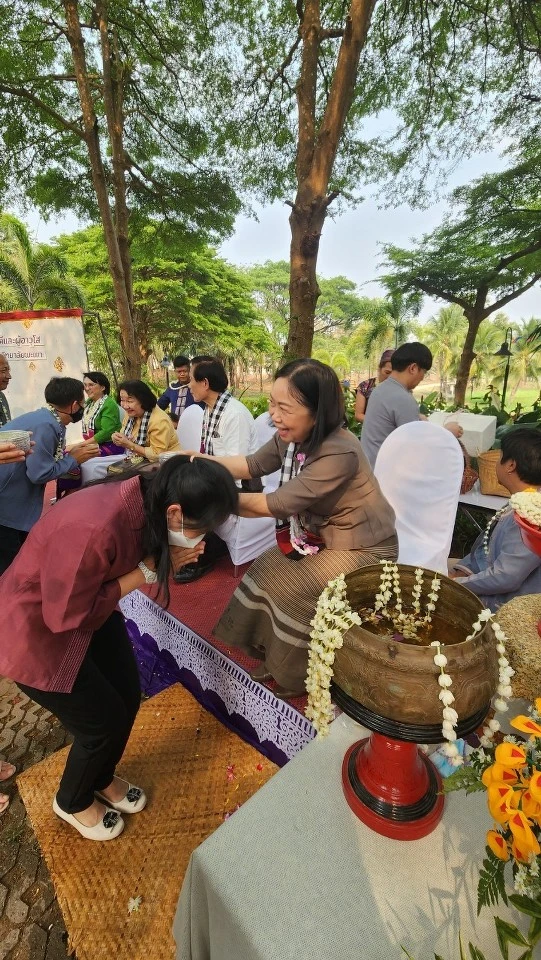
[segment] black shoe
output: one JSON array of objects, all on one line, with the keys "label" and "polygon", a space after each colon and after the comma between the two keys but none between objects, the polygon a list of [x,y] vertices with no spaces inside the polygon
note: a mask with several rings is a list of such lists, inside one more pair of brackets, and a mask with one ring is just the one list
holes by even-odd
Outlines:
[{"label": "black shoe", "polygon": [[173,578],[176,583],[181,583],[181,584],[194,582],[212,570],[214,566],[214,561],[203,562],[199,561],[199,562],[187,565],[183,567],[175,573]]}]

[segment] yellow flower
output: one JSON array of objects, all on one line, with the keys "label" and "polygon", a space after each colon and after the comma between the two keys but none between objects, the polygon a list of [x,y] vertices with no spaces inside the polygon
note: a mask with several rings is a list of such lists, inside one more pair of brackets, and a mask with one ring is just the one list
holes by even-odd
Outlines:
[{"label": "yellow flower", "polygon": [[511,726],[520,731],[529,734],[534,737],[541,737],[541,724],[533,720],[530,716],[520,715],[510,720]]},{"label": "yellow flower", "polygon": [[529,788],[533,799],[541,803],[541,771],[537,770],[530,779]]},{"label": "yellow flower", "polygon": [[486,840],[487,844],[493,853],[500,859],[506,861],[509,859],[509,851],[508,846],[502,834],[495,830],[489,830],[487,833]]},{"label": "yellow flower", "polygon": [[538,713],[541,713],[541,696],[534,701],[535,708]]},{"label": "yellow flower", "polygon": [[507,742],[503,742],[496,747],[495,752],[495,758],[496,762],[507,768],[517,769],[525,765],[526,761],[526,751],[519,745]]},{"label": "yellow flower", "polygon": [[541,851],[539,844],[535,835],[531,829],[529,821],[523,812],[515,809],[509,819],[509,827],[512,833],[514,842],[518,845],[516,847],[527,854],[526,860],[530,858],[530,854],[538,855]]},{"label": "yellow flower", "polygon": [[522,792],[521,803],[521,808],[526,817],[538,820],[541,815],[541,803],[533,797],[530,789],[526,789]]},{"label": "yellow flower", "polygon": [[484,770],[481,779],[486,788],[493,783],[503,783],[510,786],[518,782],[518,776],[512,768],[506,767],[499,763],[495,763]]},{"label": "yellow flower", "polygon": [[493,819],[502,824],[507,823],[516,806],[513,789],[505,784],[499,783],[494,783],[489,785],[487,790],[488,796],[488,804],[489,810]]}]

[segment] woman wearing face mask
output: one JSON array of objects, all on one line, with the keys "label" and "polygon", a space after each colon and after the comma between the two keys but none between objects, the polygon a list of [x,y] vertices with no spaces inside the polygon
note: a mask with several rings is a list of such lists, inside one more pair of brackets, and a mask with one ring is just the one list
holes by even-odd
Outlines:
[{"label": "woman wearing face mask", "polygon": [[122,813],[139,813],[147,803],[144,791],[115,775],[140,703],[140,688],[136,662],[117,603],[122,596],[148,583],[155,584],[165,602],[169,601],[168,578],[174,569],[197,560],[203,550],[202,537],[238,510],[238,492],[230,473],[219,464],[177,456],[146,475],[115,478],[87,487],[62,501],[39,520],[7,573],[0,580],[0,603],[3,615],[0,636],[0,674],[16,681],[24,693],[58,717],[75,738],[52,806],[56,814],[89,839],[110,840],[122,833]]}]

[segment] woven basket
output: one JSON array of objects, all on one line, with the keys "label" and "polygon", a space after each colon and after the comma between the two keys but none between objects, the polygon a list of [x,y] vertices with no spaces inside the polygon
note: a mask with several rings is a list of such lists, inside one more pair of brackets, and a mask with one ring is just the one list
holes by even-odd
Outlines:
[{"label": "woven basket", "polygon": [[510,493],[508,489],[499,483],[496,473],[496,465],[500,462],[501,450],[490,450],[478,455],[478,468],[481,494],[505,497],[509,497]]}]

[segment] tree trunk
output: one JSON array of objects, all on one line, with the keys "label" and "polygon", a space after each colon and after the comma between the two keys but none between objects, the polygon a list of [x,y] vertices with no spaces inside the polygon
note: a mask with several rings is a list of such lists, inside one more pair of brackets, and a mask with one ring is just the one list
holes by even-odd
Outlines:
[{"label": "tree trunk", "polygon": [[465,309],[464,312],[468,322],[468,328],[459,364],[455,386],[454,395],[454,400],[457,405],[464,406],[466,399],[466,394],[471,366],[475,358],[474,347],[476,337],[481,323],[485,316],[485,308],[477,309],[475,307],[470,310]]},{"label": "tree trunk", "polygon": [[299,192],[289,219],[291,231],[290,264],[290,325],[286,353],[287,358],[311,357],[314,330],[314,318],[320,291],[316,276],[317,260],[322,229],[327,210],[326,197],[300,199]]},{"label": "tree trunk", "polygon": [[350,0],[334,72],[322,118],[318,124],[318,97],[317,82],[321,44],[329,41],[320,19],[320,0],[305,0],[299,29],[302,40],[301,70],[296,88],[298,116],[298,133],[296,166],[297,194],[289,220],[291,229],[290,266],[290,329],[285,351],[285,358],[310,357],[312,348],[315,312],[319,293],[316,274],[320,238],[328,207],[337,195],[337,191],[327,192],[348,112],[353,98],[361,51],[365,43],[375,0]]},{"label": "tree trunk", "polygon": [[87,71],[85,50],[79,18],[79,13],[77,0],[65,0],[67,35],[70,44],[82,113],[83,129],[91,166],[91,173],[104,233],[118,316],[121,342],[123,353],[123,366],[126,377],[140,377],[140,358],[137,346],[133,319],[121,254],[110,204],[105,173],[101,153],[98,132],[98,121],[95,113]]}]

